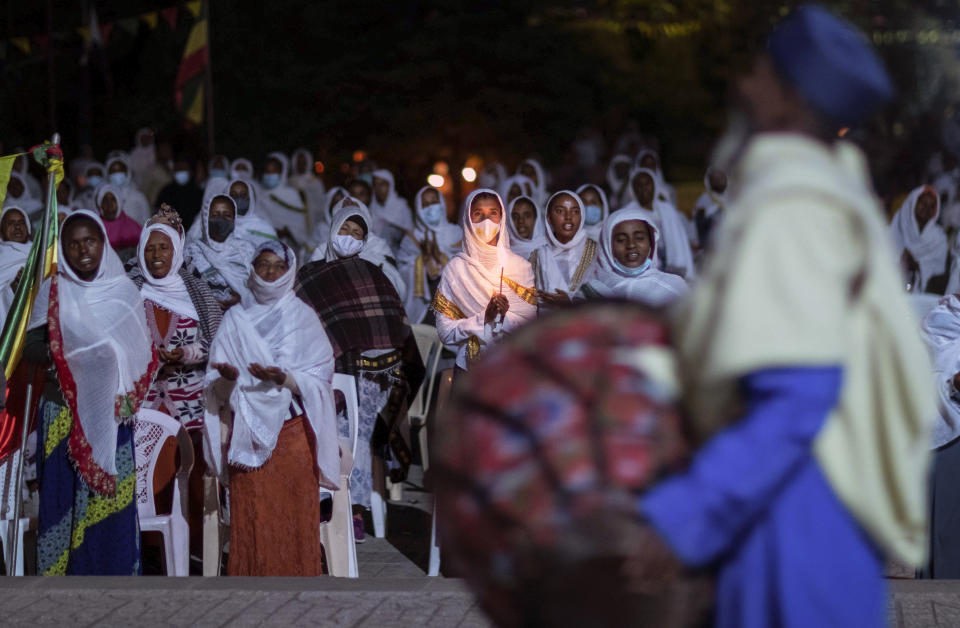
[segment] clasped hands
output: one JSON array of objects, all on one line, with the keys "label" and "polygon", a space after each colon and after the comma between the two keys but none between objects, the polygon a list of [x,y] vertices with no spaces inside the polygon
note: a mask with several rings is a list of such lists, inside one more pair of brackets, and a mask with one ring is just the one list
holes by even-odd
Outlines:
[{"label": "clasped hands", "polygon": [[[263,381],[273,383],[280,387],[286,381],[286,373],[278,367],[274,366],[263,366],[252,361],[247,367],[249,373],[255,377]],[[227,363],[214,363],[210,365],[219,372],[220,376],[229,381],[236,381],[239,376],[239,371],[237,367]]]}]

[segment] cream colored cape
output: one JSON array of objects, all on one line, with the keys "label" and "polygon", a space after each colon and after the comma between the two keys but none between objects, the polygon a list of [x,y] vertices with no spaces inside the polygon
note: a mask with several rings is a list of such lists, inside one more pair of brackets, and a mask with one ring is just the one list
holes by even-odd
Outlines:
[{"label": "cream colored cape", "polygon": [[919,333],[919,325],[905,295],[882,214],[871,191],[864,156],[850,144],[838,143],[832,147],[794,134],[764,134],[752,139],[735,171],[739,193],[718,233],[716,253],[676,321],[681,371],[699,437],[705,439],[737,418],[736,384],[739,377],[764,368],[841,365],[844,373],[841,397],[814,443],[815,456],[833,489],[879,546],[901,560],[920,565],[926,550],[928,449],[937,396],[931,385],[932,363]]}]

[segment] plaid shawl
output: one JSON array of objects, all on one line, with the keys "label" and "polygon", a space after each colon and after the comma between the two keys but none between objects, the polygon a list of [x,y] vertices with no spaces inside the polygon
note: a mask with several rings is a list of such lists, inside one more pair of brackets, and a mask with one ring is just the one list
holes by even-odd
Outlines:
[{"label": "plaid shawl", "polygon": [[331,262],[319,261],[306,264],[299,270],[295,289],[298,296],[316,310],[328,334],[336,359],[336,371],[355,375],[357,371],[356,360],[363,352],[373,350],[398,349],[402,350],[403,372],[413,394],[418,390],[425,371],[402,301],[391,283],[381,269],[367,261],[356,256]]},{"label": "plaid shawl", "polygon": [[[205,348],[209,349],[210,344],[218,329],[223,315],[223,310],[208,285],[203,281],[195,276],[184,265],[179,272],[184,282],[188,294],[199,316],[199,325],[201,333],[201,342]],[[140,272],[139,267],[135,262],[127,265],[127,274],[136,285],[139,290],[142,286],[145,280]]]}]

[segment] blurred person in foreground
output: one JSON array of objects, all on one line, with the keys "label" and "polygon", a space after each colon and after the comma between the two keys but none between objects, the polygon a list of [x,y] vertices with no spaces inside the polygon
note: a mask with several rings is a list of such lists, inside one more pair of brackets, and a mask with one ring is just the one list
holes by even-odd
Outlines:
[{"label": "blurred person in foreground", "polygon": [[698,449],[688,470],[657,485],[637,502],[641,513],[657,533],[640,546],[629,573],[638,585],[663,579],[669,572],[650,558],[668,547],[685,566],[716,567],[716,626],[881,626],[885,624],[884,558],[889,557],[917,565],[923,561],[927,531],[926,481],[931,418],[935,416],[935,396],[929,381],[931,365],[906,297],[861,151],[836,137],[840,128],[861,125],[894,94],[890,79],[861,33],[820,7],[801,6],[776,28],[752,70],[737,83],[744,114],[717,149],[729,156],[719,160],[735,182],[736,197],[717,237],[715,254],[675,323],[680,374]]}]

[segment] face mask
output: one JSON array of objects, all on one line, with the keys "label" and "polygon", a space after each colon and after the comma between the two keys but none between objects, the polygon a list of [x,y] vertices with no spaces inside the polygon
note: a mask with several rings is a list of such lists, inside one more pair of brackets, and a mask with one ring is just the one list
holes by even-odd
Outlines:
[{"label": "face mask", "polygon": [[123,186],[127,181],[127,173],[123,172],[113,172],[109,176],[110,183],[116,186]]},{"label": "face mask", "polygon": [[631,268],[624,266],[617,260],[613,258],[613,264],[618,273],[622,274],[628,277],[637,277],[643,273],[651,266],[652,262],[651,258],[648,256],[647,260],[639,267]]},{"label": "face mask", "polygon": [[241,197],[239,198],[235,198],[234,200],[236,204],[238,214],[242,215],[246,215],[249,209],[250,205],[250,197]]},{"label": "face mask", "polygon": [[173,174],[174,180],[180,185],[185,185],[190,179],[190,175],[188,171],[175,171]]},{"label": "face mask", "polygon": [[228,236],[234,231],[235,226],[235,222],[232,220],[220,218],[210,218],[208,230],[211,237],[215,240],[219,242],[225,241]]},{"label": "face mask", "polygon": [[210,178],[227,178],[227,171],[220,169],[210,169]]},{"label": "face mask", "polygon": [[364,240],[359,240],[350,235],[341,235],[339,234],[334,237],[332,244],[334,251],[339,257],[344,258],[355,255],[361,251],[364,244]]},{"label": "face mask", "polygon": [[273,189],[277,187],[280,183],[280,175],[277,173],[267,173],[263,175],[263,183],[265,187],[269,189]]},{"label": "face mask", "polygon": [[434,204],[421,208],[421,219],[428,225],[432,227],[438,226],[445,216],[445,210],[443,204]]},{"label": "face mask", "polygon": [[499,224],[494,222],[488,218],[479,223],[474,223],[473,226],[476,234],[485,244],[494,238],[498,233],[500,228]]},{"label": "face mask", "polygon": [[98,176],[91,176],[87,178],[88,184],[92,187],[97,187],[103,181],[102,177]]},{"label": "face mask", "polygon": [[586,224],[591,225],[599,223],[603,217],[602,207],[594,205],[586,205],[585,207],[586,217],[585,215]]},{"label": "face mask", "polygon": [[373,174],[371,173],[363,173],[365,174],[360,174],[358,177],[359,179],[364,181],[371,185],[373,184]]}]

